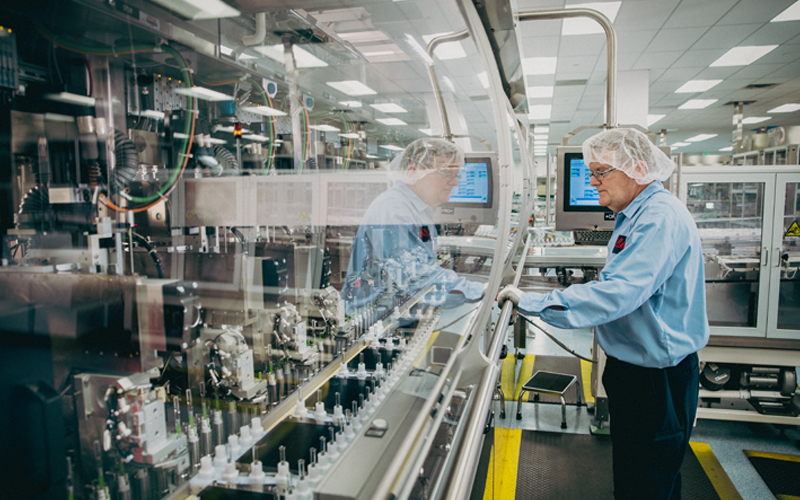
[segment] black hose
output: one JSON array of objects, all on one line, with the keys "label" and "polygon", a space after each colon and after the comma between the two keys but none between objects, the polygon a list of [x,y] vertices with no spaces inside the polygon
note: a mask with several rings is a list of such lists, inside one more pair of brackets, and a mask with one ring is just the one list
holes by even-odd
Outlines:
[{"label": "black hose", "polygon": [[227,149],[219,145],[214,145],[212,149],[215,157],[219,163],[221,168],[220,176],[239,176],[239,166],[235,156]]},{"label": "black hose", "polygon": [[158,256],[154,247],[143,237],[135,232],[131,232],[132,236],[139,244],[145,248],[150,255],[156,267],[158,276],[159,279],[163,279],[164,275],[163,270],[162,263]]},{"label": "black hose", "polygon": [[229,227],[229,230],[236,236],[240,243],[242,250],[243,254],[247,254],[247,243],[246,239],[242,233],[235,227]]},{"label": "black hose", "polygon": [[132,182],[138,171],[139,163],[139,156],[135,145],[128,138],[125,134],[118,130],[115,130],[115,170],[113,178],[116,189],[123,190]]}]

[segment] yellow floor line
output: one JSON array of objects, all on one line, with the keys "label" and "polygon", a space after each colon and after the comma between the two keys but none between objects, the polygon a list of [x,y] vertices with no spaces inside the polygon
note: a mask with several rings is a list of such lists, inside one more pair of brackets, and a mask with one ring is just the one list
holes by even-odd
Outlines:
[{"label": "yellow floor line", "polygon": [[800,455],[796,455],[775,453],[758,451],[748,450],[744,450],[745,455],[749,457],[757,457],[778,460],[794,462],[800,462]]},{"label": "yellow floor line", "polygon": [[511,499],[515,498],[521,439],[521,429],[496,428],[494,430],[494,443],[492,447],[483,500],[499,499]]},{"label": "yellow floor line", "polygon": [[514,396],[516,367],[516,357],[511,353],[509,353],[503,362],[501,370],[501,386],[504,397],[507,402]]},{"label": "yellow floor line", "polygon": [[777,494],[776,497],[777,500],[800,500],[800,497],[792,495]]},{"label": "yellow floor line", "polygon": [[581,366],[581,373],[582,375],[581,380],[583,392],[584,400],[585,403],[594,402],[594,398],[591,392],[591,386],[593,363],[585,360],[580,360]]},{"label": "yellow floor line", "polygon": [[701,442],[690,442],[690,445],[695,455],[720,498],[720,500],[742,500],[742,496],[738,492],[727,474],[724,470],[708,444]]},{"label": "yellow floor line", "polygon": [[[526,355],[523,360],[517,379],[514,395],[514,402],[518,398],[522,388],[522,385],[530,379],[533,373],[533,367],[535,359],[535,355]],[[525,395],[525,401],[529,401],[530,393]]]}]

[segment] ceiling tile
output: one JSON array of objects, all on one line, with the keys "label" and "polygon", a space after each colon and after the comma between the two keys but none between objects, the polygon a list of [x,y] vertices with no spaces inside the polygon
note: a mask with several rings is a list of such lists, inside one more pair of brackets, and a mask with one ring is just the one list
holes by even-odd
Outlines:
[{"label": "ceiling tile", "polygon": [[562,37],[558,52],[558,57],[585,56],[598,56],[601,52],[605,53],[605,35],[588,35],[584,36],[572,36]]},{"label": "ceiling tile", "polygon": [[718,25],[730,25],[751,23],[758,22],[768,22],[795,2],[797,0],[771,0],[767,1],[740,1],[719,20]]},{"label": "ceiling tile", "polygon": [[559,44],[560,41],[558,37],[531,37],[527,38],[522,38],[521,41],[522,53],[524,57],[554,57],[558,56]]},{"label": "ceiling tile", "polygon": [[[519,32],[523,38],[532,37],[542,37],[551,36],[560,37],[562,21],[560,20],[531,20],[529,21],[521,21],[517,24]],[[542,8],[536,8],[530,10],[542,10]]]},{"label": "ceiling tile", "polygon": [[768,23],[740,43],[740,45],[768,45],[781,44],[795,38],[798,34],[798,22],[780,22],[778,23]]},{"label": "ceiling tile", "polygon": [[732,75],[739,71],[740,67],[708,67],[696,75],[695,79],[710,79],[708,80],[722,79],[724,80],[728,78]]},{"label": "ceiling tile", "polygon": [[695,67],[704,68],[708,66],[724,54],[726,51],[725,49],[695,50],[694,49],[685,52],[673,65],[672,68]]},{"label": "ceiling tile", "polygon": [[633,69],[634,64],[640,56],[637,54],[630,53],[628,54],[619,54],[617,58],[617,71],[627,71]]},{"label": "ceiling tile", "polygon": [[[588,78],[589,75],[594,68],[598,58],[595,56],[579,56],[577,57],[561,57],[558,59],[557,74],[557,80],[573,79]],[[582,77],[562,77],[562,75],[572,75],[574,74],[582,74]]]},{"label": "ceiling tile", "polygon": [[733,6],[737,3],[737,0],[717,0],[711,1],[683,0],[675,10],[665,24],[664,28],[708,27],[714,24]]},{"label": "ceiling tile", "polygon": [[694,78],[703,68],[672,68],[666,71],[665,71],[657,81],[661,83],[666,82],[679,82],[682,84]]},{"label": "ceiling tile", "polygon": [[641,55],[632,69],[664,69],[669,67],[685,52],[681,51],[670,51],[668,52],[646,52]]},{"label": "ceiling tile", "polygon": [[678,50],[687,50],[707,31],[707,27],[694,27],[690,28],[663,29],[658,32],[649,45],[648,49],[660,52]]},{"label": "ceiling tile", "polygon": [[621,31],[626,30],[656,30],[662,27],[666,21],[673,12],[678,4],[680,0],[647,0],[643,1],[624,1],[621,6],[614,24],[615,28]]},{"label": "ceiling tile", "polygon": [[692,50],[705,49],[728,49],[736,46],[751,34],[762,27],[762,23],[751,23],[747,24],[720,26],[715,26],[708,30],[691,48]]},{"label": "ceiling tile", "polygon": [[752,79],[768,77],[771,73],[785,67],[781,64],[752,64],[741,69],[732,76],[738,79],[745,79],[750,78]]},{"label": "ceiling tile", "polygon": [[629,53],[641,53],[648,45],[656,34],[656,30],[637,30],[635,31],[617,31],[617,41],[618,55]]}]

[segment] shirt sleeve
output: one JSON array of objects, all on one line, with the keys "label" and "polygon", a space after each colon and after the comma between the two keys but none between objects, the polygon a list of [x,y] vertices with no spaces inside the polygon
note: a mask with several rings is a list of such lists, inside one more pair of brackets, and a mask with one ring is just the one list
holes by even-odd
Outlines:
[{"label": "shirt sleeve", "polygon": [[524,293],[518,306],[523,313],[540,316],[547,323],[563,328],[581,328],[599,325],[624,317],[637,309],[654,295],[662,294],[664,284],[671,275],[682,252],[677,246],[685,249],[687,243],[676,235],[678,228],[669,220],[676,218],[674,214],[653,211],[641,215],[632,227],[633,231],[627,235],[625,248],[608,259],[601,275],[601,280],[583,284],[573,285],[563,290],[555,291],[548,294]]}]

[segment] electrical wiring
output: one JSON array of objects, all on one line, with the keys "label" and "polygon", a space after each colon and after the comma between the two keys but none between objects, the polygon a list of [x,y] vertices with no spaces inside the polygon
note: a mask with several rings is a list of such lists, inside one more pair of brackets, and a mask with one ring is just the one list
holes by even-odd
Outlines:
[{"label": "electrical wiring", "polygon": [[553,335],[549,332],[540,326],[535,323],[531,318],[522,314],[518,313],[518,316],[522,318],[537,329],[544,333],[560,347],[574,356],[582,360],[593,363],[597,363],[596,359],[587,358],[578,354],[567,346],[561,342]]},{"label": "electrical wiring", "polygon": [[[196,101],[192,96],[187,96],[187,108],[191,109],[191,119],[184,122],[184,138],[180,149],[183,162],[180,169],[175,169],[166,183],[155,194],[145,197],[127,195],[126,197],[130,202],[146,204],[135,208],[121,207],[114,203],[104,194],[100,194],[99,200],[114,211],[139,213],[155,206],[168,196],[176,186],[187,166],[193,139],[197,111],[196,106]],[[166,44],[157,45],[133,44],[127,49],[118,50],[113,46],[99,47],[80,45],[52,32],[43,26],[37,24],[35,27],[40,34],[52,43],[66,50],[86,55],[111,56],[125,55],[163,51],[174,57],[180,65],[186,88],[193,87],[192,75],[184,58],[177,50]]]}]

